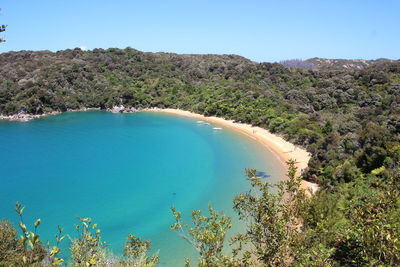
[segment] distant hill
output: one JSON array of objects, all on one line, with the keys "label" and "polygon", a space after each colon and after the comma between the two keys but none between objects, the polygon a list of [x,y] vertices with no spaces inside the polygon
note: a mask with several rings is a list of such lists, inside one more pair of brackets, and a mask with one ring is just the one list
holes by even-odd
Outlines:
[{"label": "distant hill", "polygon": [[374,64],[385,62],[390,62],[393,60],[382,58],[374,60],[352,59],[351,60],[347,59],[331,59],[319,58],[315,57],[317,58],[312,58],[305,61],[313,64],[316,68],[321,69],[343,69],[341,68],[348,69],[363,69],[370,66]]},{"label": "distant hill", "polygon": [[320,58],[317,57],[305,60],[297,59],[285,60],[278,62],[285,66],[290,68],[307,69],[313,69],[336,70],[345,69],[352,70],[360,70],[371,66],[375,64],[379,64],[385,62],[393,62],[394,60],[382,58],[374,60],[352,59],[332,59]]}]

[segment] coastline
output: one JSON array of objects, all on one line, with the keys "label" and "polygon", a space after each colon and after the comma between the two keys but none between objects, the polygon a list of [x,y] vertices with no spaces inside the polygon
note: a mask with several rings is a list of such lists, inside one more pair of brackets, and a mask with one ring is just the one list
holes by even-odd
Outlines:
[{"label": "coastline", "polygon": [[[57,115],[66,112],[77,112],[95,110],[101,110],[101,108],[81,108],[79,109],[68,109],[65,111],[58,111],[46,112],[42,114],[35,115],[22,112],[10,115],[4,115],[0,114],[0,120],[10,121],[25,122],[43,117]],[[113,113],[132,113],[142,111],[134,108],[127,108],[122,105],[118,106],[115,106],[111,108],[107,108],[106,111]]]},{"label": "coastline", "polygon": [[[281,137],[268,131],[268,130],[248,124],[236,122],[218,117],[209,117],[188,111],[177,109],[167,108],[163,109],[159,108],[148,108],[139,110],[132,108],[128,109],[122,106],[116,106],[110,109],[107,109],[108,112],[117,113],[151,112],[168,114],[186,117],[194,119],[206,121],[220,126],[229,128],[240,133],[244,134],[260,143],[267,149],[278,157],[282,164],[286,167],[286,162],[290,159],[295,159],[297,170],[296,175],[301,177],[302,170],[308,166],[308,162],[311,157],[310,153],[303,149],[285,140]],[[0,120],[25,122],[42,117],[56,115],[64,112],[55,111],[36,115],[21,113],[7,116],[0,114]],[[303,180],[301,182],[301,187],[311,194],[315,193],[319,189],[318,184]],[[100,108],[82,108],[80,109],[70,109],[65,112],[74,112],[94,110],[100,110]]]},{"label": "coastline", "polygon": [[[281,137],[275,134],[273,134],[267,130],[260,127],[256,127],[249,124],[240,123],[218,117],[207,117],[203,115],[183,110],[166,108],[168,109],[151,108],[142,110],[139,112],[149,112],[162,113],[181,116],[209,122],[220,126],[229,128],[246,135],[260,143],[277,156],[285,167],[286,169],[286,162],[290,159],[296,159],[296,167],[298,167],[296,174],[297,176],[301,176],[302,169],[304,169],[308,166],[308,162],[311,157],[310,153],[303,149],[285,140]],[[318,190],[318,185],[305,180],[301,180],[301,188],[314,193]]]},{"label": "coastline", "polygon": [[[53,112],[49,112],[37,115],[30,114],[24,113],[19,113],[11,115],[4,115],[0,114],[0,120],[10,121],[23,122],[28,122],[28,121],[44,117],[56,115],[60,114],[64,112],[59,111],[51,111]],[[96,110],[100,110],[100,108],[83,108],[79,109],[69,109],[65,112],[78,112],[83,111]]]}]

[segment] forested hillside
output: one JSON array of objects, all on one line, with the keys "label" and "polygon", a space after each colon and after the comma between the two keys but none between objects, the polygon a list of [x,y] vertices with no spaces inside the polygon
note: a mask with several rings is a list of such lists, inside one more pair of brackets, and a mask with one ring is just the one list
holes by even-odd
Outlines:
[{"label": "forested hillside", "polygon": [[[297,215],[302,220],[301,241],[291,253],[291,264],[322,261],[322,265],[346,266],[381,265],[400,265],[400,61],[379,60],[357,67],[360,62],[341,62],[332,60],[330,66],[315,59],[309,61],[317,67],[311,68],[289,68],[277,63],[256,63],[242,57],[233,55],[181,55],[165,53],[144,53],[130,48],[84,51],[78,49],[61,51],[54,53],[47,51],[33,52],[25,51],[0,54],[0,114],[7,115],[19,113],[40,114],[48,112],[84,108],[110,108],[117,105],[139,108],[178,108],[206,115],[214,115],[263,127],[281,135],[288,140],[304,147],[313,154],[303,178],[321,184],[321,189]],[[271,253],[259,258],[260,262],[273,264],[264,257],[278,257],[283,255]],[[286,265],[287,261],[275,264]]]}]

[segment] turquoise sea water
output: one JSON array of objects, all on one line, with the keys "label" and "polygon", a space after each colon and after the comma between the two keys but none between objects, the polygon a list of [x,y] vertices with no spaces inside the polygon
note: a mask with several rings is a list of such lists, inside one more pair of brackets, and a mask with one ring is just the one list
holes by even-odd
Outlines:
[{"label": "turquoise sea water", "polygon": [[[109,249],[120,255],[128,233],[150,240],[154,251],[159,250],[161,266],[181,266],[185,257],[196,258],[195,250],[168,227],[174,222],[169,208],[172,204],[188,218],[192,209],[206,210],[209,202],[218,210],[234,217],[234,226],[230,235],[241,229],[232,209],[232,200],[234,196],[249,189],[244,173],[244,168],[256,168],[271,175],[271,182],[281,179],[284,174],[284,168],[273,154],[249,137],[225,128],[220,131],[213,130],[213,125],[198,124],[195,120],[171,115],[152,113],[116,114],[98,111],[68,113],[39,119],[24,123],[0,121],[0,216],[16,223],[18,219],[13,209],[16,201],[26,205],[25,222],[31,227],[36,218],[43,220],[38,232],[44,240],[53,241],[59,224],[72,238],[75,234],[74,225],[79,223],[77,217],[92,217],[102,231],[103,239],[110,244]],[[68,255],[69,240],[65,239],[62,246],[64,255]]]}]

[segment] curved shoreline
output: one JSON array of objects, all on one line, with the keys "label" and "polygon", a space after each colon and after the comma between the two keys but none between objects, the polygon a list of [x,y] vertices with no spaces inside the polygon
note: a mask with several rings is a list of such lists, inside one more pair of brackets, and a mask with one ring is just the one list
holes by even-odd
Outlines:
[{"label": "curved shoreline", "polygon": [[[150,112],[170,114],[206,121],[221,126],[226,127],[246,135],[256,140],[277,156],[285,167],[286,169],[286,162],[290,159],[296,159],[297,172],[296,175],[301,176],[301,171],[308,166],[308,162],[311,157],[310,153],[303,149],[285,140],[281,137],[275,134],[273,134],[267,130],[260,127],[256,127],[249,124],[240,123],[218,117],[207,117],[203,115],[183,110],[166,108],[168,109],[151,108],[142,110],[139,112]],[[318,190],[318,185],[302,179],[301,186],[304,190],[309,190],[313,193]]]},{"label": "curved shoreline", "polygon": [[[233,121],[218,117],[209,117],[188,111],[177,109],[168,108],[164,109],[158,108],[148,108],[140,110],[126,110],[122,109],[115,110],[115,106],[113,109],[108,109],[107,111],[115,113],[152,112],[162,113],[181,116],[205,121],[223,126],[246,135],[255,140],[264,146],[271,152],[275,154],[284,166],[287,169],[286,162],[290,159],[296,160],[296,167],[298,167],[296,175],[301,176],[302,170],[308,166],[308,162],[311,157],[310,153],[303,149],[285,140],[281,137],[268,131],[268,130],[248,124],[235,122]],[[47,116],[57,115],[63,112],[55,111],[38,115],[24,114],[4,115],[0,115],[0,120],[16,121],[23,122]],[[303,180],[300,187],[314,194],[318,189],[318,184]],[[100,110],[100,108],[84,108],[75,110],[71,109],[65,112],[73,112],[93,110]]]}]

